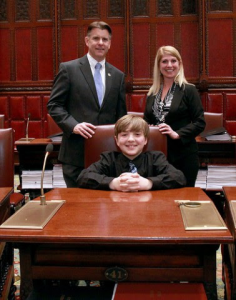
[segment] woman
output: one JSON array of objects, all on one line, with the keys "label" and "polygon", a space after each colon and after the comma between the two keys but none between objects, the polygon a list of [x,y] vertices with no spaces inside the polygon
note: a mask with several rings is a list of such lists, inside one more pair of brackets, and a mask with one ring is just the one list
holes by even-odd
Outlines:
[{"label": "woman", "polygon": [[158,126],[161,133],[167,135],[168,149],[168,159],[170,163],[183,172],[187,180],[187,186],[194,186],[196,179],[199,167],[198,149],[195,137],[201,133],[205,127],[204,113],[200,97],[194,85],[188,83],[184,75],[184,70],[181,57],[177,49],[171,46],[163,46],[158,49],[154,65],[153,84],[149,90],[144,114],[144,118],[149,124]]}]

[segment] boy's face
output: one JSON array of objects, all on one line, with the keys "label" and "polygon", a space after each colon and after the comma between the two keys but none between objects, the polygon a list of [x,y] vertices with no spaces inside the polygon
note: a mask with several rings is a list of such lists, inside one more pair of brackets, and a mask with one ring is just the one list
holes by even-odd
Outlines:
[{"label": "boy's face", "polygon": [[115,137],[116,141],[117,144],[123,154],[131,160],[132,160],[140,154],[147,143],[147,139],[141,131],[140,132],[136,132],[132,131],[128,128],[127,130],[118,134],[118,137]]}]

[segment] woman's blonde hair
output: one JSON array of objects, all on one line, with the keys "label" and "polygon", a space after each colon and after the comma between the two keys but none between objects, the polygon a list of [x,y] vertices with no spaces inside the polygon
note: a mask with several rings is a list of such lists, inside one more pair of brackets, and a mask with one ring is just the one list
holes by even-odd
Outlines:
[{"label": "woman's blonde hair", "polygon": [[114,130],[115,136],[117,138],[119,133],[124,132],[128,129],[131,131],[137,132],[141,132],[143,133],[145,138],[148,138],[149,132],[149,126],[146,121],[142,118],[141,117],[130,114],[129,114],[122,117],[116,122]]},{"label": "woman's blonde hair", "polygon": [[173,56],[179,61],[180,69],[174,80],[175,82],[179,84],[180,87],[184,84],[188,83],[186,79],[184,74],[184,70],[181,56],[178,50],[172,46],[163,46],[158,49],[155,60],[154,64],[153,77],[153,84],[149,90],[148,95],[148,96],[152,94],[156,95],[158,92],[162,83],[163,83],[163,76],[160,72],[160,62],[163,56],[167,54]]}]

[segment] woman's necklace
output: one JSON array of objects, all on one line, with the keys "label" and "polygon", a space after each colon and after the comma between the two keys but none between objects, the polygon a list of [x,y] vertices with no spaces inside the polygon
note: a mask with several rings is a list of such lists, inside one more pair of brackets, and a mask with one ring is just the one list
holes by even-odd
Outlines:
[{"label": "woman's necklace", "polygon": [[160,89],[155,98],[154,103],[152,109],[153,109],[153,113],[157,121],[157,125],[158,124],[165,122],[165,117],[166,115],[169,111],[172,101],[176,86],[176,83],[173,83],[172,88],[171,86],[162,102],[161,97],[163,90],[163,85],[161,85]]}]

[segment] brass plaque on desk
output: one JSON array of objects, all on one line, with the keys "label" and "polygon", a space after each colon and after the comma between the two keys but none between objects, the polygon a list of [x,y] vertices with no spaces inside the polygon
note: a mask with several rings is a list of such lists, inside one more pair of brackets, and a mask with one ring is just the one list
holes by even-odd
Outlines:
[{"label": "brass plaque on desk", "polygon": [[236,227],[236,200],[233,200],[229,201],[229,202],[233,218],[234,224],[235,229]]},{"label": "brass plaque on desk", "polygon": [[180,200],[176,200],[179,204],[184,224],[185,230],[223,230],[227,229],[227,228],[223,220],[215,206],[212,201],[196,201]]}]

